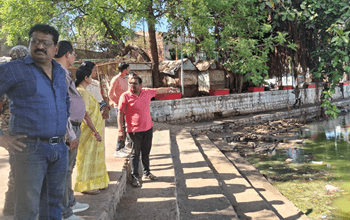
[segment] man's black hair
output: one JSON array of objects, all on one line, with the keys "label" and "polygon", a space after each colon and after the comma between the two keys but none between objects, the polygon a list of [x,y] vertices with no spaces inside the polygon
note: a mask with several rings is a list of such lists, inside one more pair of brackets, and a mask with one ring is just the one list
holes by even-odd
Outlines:
[{"label": "man's black hair", "polygon": [[73,47],[71,43],[72,42],[66,41],[60,41],[58,44],[59,47],[57,55],[55,55],[55,58],[60,58],[64,56],[67,52],[72,53],[73,51]]},{"label": "man's black hair", "polygon": [[133,77],[138,75],[134,72],[129,72],[128,77],[128,78],[132,78]]},{"label": "man's black hair", "polygon": [[31,36],[33,32],[39,31],[45,34],[49,34],[53,36],[53,41],[56,46],[59,38],[59,34],[57,30],[53,27],[49,25],[45,24],[34,24],[36,25],[32,26],[29,32],[29,38],[33,37]]},{"label": "man's black hair", "polygon": [[118,68],[119,72],[122,72],[129,67],[129,64],[125,62],[121,62],[120,64],[119,62]]},{"label": "man's black hair", "polygon": [[142,84],[142,79],[138,76],[134,76],[130,79],[138,79],[139,84]]}]

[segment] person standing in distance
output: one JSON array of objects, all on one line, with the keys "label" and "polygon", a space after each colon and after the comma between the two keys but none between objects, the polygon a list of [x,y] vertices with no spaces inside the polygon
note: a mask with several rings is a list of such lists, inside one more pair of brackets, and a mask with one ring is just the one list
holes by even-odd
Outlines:
[{"label": "person standing in distance", "polygon": [[[128,74],[130,70],[129,64],[124,62],[120,62],[118,66],[119,74],[113,77],[111,81],[111,86],[108,94],[113,107],[118,118],[118,104],[121,94],[127,91],[128,89],[128,80],[125,78]],[[114,154],[115,157],[126,157],[128,156],[130,152],[126,151],[129,149],[125,149],[125,140],[120,140],[122,139],[117,138],[117,145],[116,150]],[[125,129],[124,127],[124,131],[125,133]]]}]

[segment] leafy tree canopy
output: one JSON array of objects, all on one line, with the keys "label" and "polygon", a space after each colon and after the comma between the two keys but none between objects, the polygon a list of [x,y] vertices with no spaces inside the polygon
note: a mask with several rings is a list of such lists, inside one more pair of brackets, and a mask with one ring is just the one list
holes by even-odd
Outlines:
[{"label": "leafy tree canopy", "polygon": [[297,1],[285,0],[281,1],[271,0],[272,5],[266,6],[262,4],[263,8],[267,9],[272,17],[275,28],[280,30],[285,29],[290,35],[292,41],[299,45],[296,53],[289,53],[294,63],[294,68],[298,65],[302,66],[304,73],[308,67],[314,78],[318,80],[328,79],[329,85],[326,84],[321,96],[322,100],[322,107],[325,107],[326,113],[332,117],[336,117],[339,112],[336,107],[330,103],[330,98],[334,93],[335,87],[344,74],[350,72],[349,61],[349,50],[348,48],[350,28],[349,22],[350,8],[347,0],[324,0],[320,1],[312,0],[295,0]]},{"label": "leafy tree canopy", "polygon": [[195,37],[196,42],[186,44],[188,50],[197,51],[204,51],[208,60],[219,58],[229,71],[243,75],[245,79],[250,79],[254,84],[258,85],[262,83],[264,78],[268,76],[268,71],[269,67],[265,64],[269,61],[269,53],[273,50],[276,45],[287,46],[295,48],[294,44],[286,40],[287,33],[279,32],[273,32],[273,27],[268,21],[268,15],[264,9],[259,7],[261,1],[257,0],[248,0],[244,1],[236,0],[224,0],[220,1],[210,0],[191,0],[183,2],[181,6],[168,16],[176,37],[183,33]]}]

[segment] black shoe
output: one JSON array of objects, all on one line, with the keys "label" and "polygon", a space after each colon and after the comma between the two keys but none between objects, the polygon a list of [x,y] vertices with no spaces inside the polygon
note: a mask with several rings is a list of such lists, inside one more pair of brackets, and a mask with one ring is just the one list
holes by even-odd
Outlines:
[{"label": "black shoe", "polygon": [[132,185],[134,187],[140,187],[141,185],[139,179],[136,177],[132,176],[131,186]]}]

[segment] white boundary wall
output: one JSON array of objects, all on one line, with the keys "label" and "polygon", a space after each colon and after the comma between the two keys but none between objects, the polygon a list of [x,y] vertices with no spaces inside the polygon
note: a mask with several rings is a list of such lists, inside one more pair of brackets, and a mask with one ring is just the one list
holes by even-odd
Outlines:
[{"label": "white boundary wall", "polygon": [[[160,122],[165,122],[173,124],[180,124],[212,119],[218,116],[223,116],[242,115],[286,108],[292,107],[295,102],[295,95],[291,92],[294,90],[277,90],[275,91],[267,91],[261,92],[233,94],[218,96],[210,96],[190,98],[185,98],[174,100],[164,100],[160,101],[156,100],[151,102],[151,116],[153,121]],[[302,103],[303,105],[318,102],[321,92],[321,88],[317,97],[315,88],[311,88],[309,89],[301,89]],[[342,94],[338,85],[332,99],[342,98]],[[350,86],[344,86],[344,94],[345,98],[349,97]]]}]

